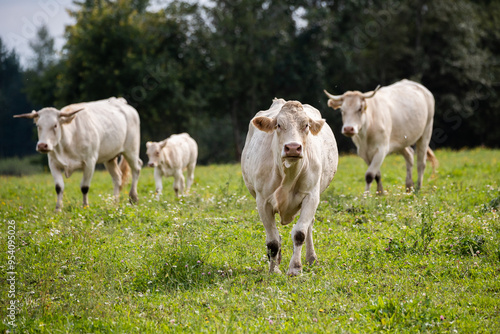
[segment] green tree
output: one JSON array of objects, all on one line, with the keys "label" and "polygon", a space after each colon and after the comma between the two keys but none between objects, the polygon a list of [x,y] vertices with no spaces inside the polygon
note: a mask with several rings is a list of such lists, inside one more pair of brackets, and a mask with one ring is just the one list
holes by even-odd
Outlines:
[{"label": "green tree", "polygon": [[229,117],[232,130],[232,137],[234,148],[234,158],[239,160],[249,120],[260,110],[269,107],[278,89],[275,83],[278,79],[274,70],[279,58],[284,55],[283,46],[292,41],[295,31],[295,23],[292,18],[292,12],[286,1],[224,0],[214,0],[213,6],[205,8],[212,33],[210,37],[210,48],[208,52],[212,82],[212,88],[208,96],[211,106],[219,106],[218,110],[213,108],[209,111]]},{"label": "green tree", "polygon": [[57,87],[57,80],[58,74],[62,72],[62,68],[61,63],[57,61],[54,45],[54,39],[50,36],[46,26],[44,25],[38,29],[36,38],[29,43],[34,55],[31,60],[30,67],[24,73],[24,78],[26,82],[26,86],[25,91],[31,103],[38,109],[54,105]]},{"label": "green tree", "polygon": [[0,157],[21,156],[34,152],[35,143],[36,141],[33,131],[33,127],[31,122],[21,121],[13,119],[12,115],[29,112],[33,109],[23,92],[23,76],[18,57],[14,51],[8,51],[0,37]]}]

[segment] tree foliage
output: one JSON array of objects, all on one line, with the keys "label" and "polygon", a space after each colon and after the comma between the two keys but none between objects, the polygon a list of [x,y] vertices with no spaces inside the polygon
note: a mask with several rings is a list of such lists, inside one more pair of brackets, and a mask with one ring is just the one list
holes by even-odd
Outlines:
[{"label": "tree foliage", "polygon": [[499,72],[500,34],[498,30],[500,7],[497,1],[447,0],[215,0],[198,3],[177,0],[165,2],[161,9],[153,11],[148,0],[86,0],[74,3],[78,6],[71,14],[77,21],[65,31],[67,40],[60,59],[50,62],[44,60],[51,47],[50,36],[39,31],[38,40],[31,43],[40,64],[26,71],[27,85],[26,92],[34,105],[60,107],[70,103],[122,96],[138,109],[141,117],[143,141],[164,139],[172,133],[188,131],[200,144],[200,162],[206,163],[238,160],[249,121],[257,111],[267,108],[275,97],[298,100],[319,108],[336,133],[340,149],[345,151],[353,148],[351,140],[340,135],[341,115],[327,108],[323,88],[339,95],[348,89],[365,91],[406,78],[421,82],[432,91],[436,99],[435,129],[432,143],[433,147],[499,146],[500,135],[494,126],[500,122]]}]

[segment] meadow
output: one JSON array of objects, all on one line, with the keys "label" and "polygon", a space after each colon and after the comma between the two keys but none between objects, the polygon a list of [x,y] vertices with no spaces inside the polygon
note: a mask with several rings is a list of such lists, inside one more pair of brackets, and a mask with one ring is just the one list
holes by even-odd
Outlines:
[{"label": "meadow", "polygon": [[[340,157],[338,172],[329,188],[323,194],[316,215],[314,234],[318,262],[311,266],[305,264],[301,276],[269,275],[264,230],[253,199],[245,187],[239,164],[200,166],[195,170],[195,180],[190,195],[175,199],[171,178],[164,180],[164,193],[160,200],[155,200],[153,169],[143,168],[139,184],[140,203],[131,206],[125,189],[118,204],[113,202],[111,178],[106,171],[96,171],[89,193],[90,208],[81,208],[80,172],[66,181],[63,211],[54,213],[56,198],[51,174],[44,173],[21,177],[0,177],[0,219],[2,223],[0,246],[1,290],[0,331],[22,333],[271,333],[278,332],[322,333],[365,333],[370,332],[419,333],[499,333],[500,326],[500,150],[474,149],[460,151],[437,150],[440,167],[434,173],[427,167],[423,189],[417,193],[406,193],[404,188],[405,166],[402,156],[390,155],[382,165],[382,176],[387,195],[380,196],[363,194],[365,165],[359,157],[349,155]],[[291,225],[279,227],[283,245],[281,270],[285,272],[292,253]],[[8,324],[9,306],[12,300],[16,306],[14,327]],[[15,252],[9,252],[9,244],[15,244]],[[11,291],[13,276],[15,291]],[[9,256],[16,260],[9,264]]]}]

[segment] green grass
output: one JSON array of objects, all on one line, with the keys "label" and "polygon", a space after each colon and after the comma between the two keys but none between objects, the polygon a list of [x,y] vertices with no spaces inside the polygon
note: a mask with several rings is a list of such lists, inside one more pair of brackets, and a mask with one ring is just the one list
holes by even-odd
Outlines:
[{"label": "green grass", "polygon": [[[389,156],[384,163],[382,173],[387,196],[363,196],[365,164],[358,156],[341,156],[338,172],[322,199],[316,214],[315,245],[319,261],[313,266],[304,265],[302,276],[268,275],[264,230],[253,199],[243,183],[239,165],[201,166],[197,168],[191,194],[179,200],[174,197],[171,179],[164,179],[164,194],[160,201],[154,199],[153,169],[143,169],[139,185],[140,201],[138,205],[130,205],[124,190],[119,204],[113,203],[111,177],[104,171],[95,172],[89,195],[90,208],[81,208],[80,172],[67,179],[63,211],[54,213],[56,199],[52,177],[48,173],[22,177],[0,177],[0,218],[2,222],[0,263],[2,272],[7,272],[7,224],[14,220],[16,229],[16,294],[19,310],[15,320],[18,333],[102,333],[217,332],[228,333],[323,332],[354,333],[379,332],[421,332],[496,333],[500,331],[500,154],[499,150],[476,149],[456,152],[443,150],[435,152],[441,166],[434,175],[427,169],[422,190],[418,195],[404,193],[405,168],[402,156]],[[283,240],[281,271],[286,271],[292,252],[291,225],[279,227]],[[13,328],[7,326],[8,281],[1,275],[0,332]]]}]

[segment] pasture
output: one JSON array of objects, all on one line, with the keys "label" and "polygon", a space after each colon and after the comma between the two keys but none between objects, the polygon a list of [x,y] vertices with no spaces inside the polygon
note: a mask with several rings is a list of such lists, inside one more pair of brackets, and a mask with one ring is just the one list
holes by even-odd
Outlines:
[{"label": "pasture", "polygon": [[[139,205],[129,205],[125,185],[119,204],[113,202],[111,176],[105,171],[96,171],[89,192],[90,208],[81,208],[80,172],[65,180],[64,206],[60,214],[54,212],[56,197],[50,173],[19,177],[0,177],[0,218],[2,222],[0,262],[2,272],[15,271],[15,298],[9,297],[11,282],[4,273],[1,278],[1,332],[14,329],[19,333],[126,333],[193,332],[199,333],[342,332],[500,332],[500,151],[483,149],[457,151],[438,150],[435,154],[441,164],[435,174],[427,167],[422,192],[408,194],[404,192],[405,164],[401,155],[391,155],[383,163],[382,174],[387,196],[374,196],[363,196],[365,164],[359,157],[352,155],[340,157],[338,172],[329,188],[323,194],[316,215],[314,234],[318,263],[310,266],[304,263],[303,274],[295,278],[268,274],[264,229],[257,213],[255,202],[244,185],[239,164],[198,166],[190,195],[177,200],[172,189],[173,178],[164,179],[164,195],[155,201],[153,169],[143,168],[139,183]],[[279,226],[283,244],[281,269],[285,272],[292,253],[291,226]],[[15,226],[15,268],[8,266],[8,225]],[[16,300],[15,328],[6,324],[10,300]]]}]

